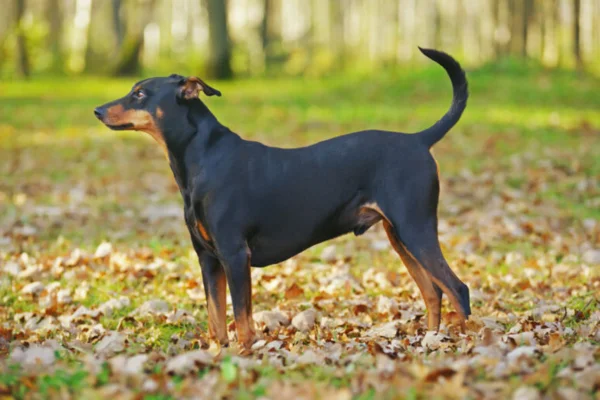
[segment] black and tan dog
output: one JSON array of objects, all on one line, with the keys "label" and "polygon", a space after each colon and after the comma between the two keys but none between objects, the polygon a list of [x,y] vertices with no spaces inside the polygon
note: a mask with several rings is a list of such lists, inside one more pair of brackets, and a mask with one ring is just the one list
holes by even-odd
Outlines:
[{"label": "black and tan dog", "polygon": [[374,130],[351,133],[302,148],[283,149],[245,140],[221,124],[198,97],[201,92],[208,96],[222,94],[197,77],[172,76],[147,79],[136,84],[127,96],[94,109],[95,115],[111,129],[144,131],[152,135],[165,151],[183,198],[185,220],[201,266],[208,306],[209,329],[211,336],[222,344],[228,343],[226,323],[226,284],[231,294],[238,340],[248,350],[255,338],[252,310],[250,266],[261,267],[281,262],[316,244],[350,232],[359,236],[377,222],[382,220],[390,241],[419,287],[428,309],[428,328],[434,330],[439,328],[442,293],[446,294],[464,322],[470,314],[469,291],[448,266],[440,249],[437,232],[437,211],[439,192],[439,170],[429,149],[456,124],[465,108],[468,95],[465,75],[459,64],[449,55],[435,50],[420,49],[426,56],[440,64],[448,72],[453,88],[453,102],[448,112],[430,128],[416,134],[411,134]]}]

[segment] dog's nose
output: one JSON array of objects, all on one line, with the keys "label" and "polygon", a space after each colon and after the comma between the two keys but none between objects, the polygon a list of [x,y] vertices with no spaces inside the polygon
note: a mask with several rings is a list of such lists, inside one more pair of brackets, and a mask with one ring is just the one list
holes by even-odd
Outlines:
[{"label": "dog's nose", "polygon": [[99,119],[102,119],[104,115],[104,110],[102,108],[98,107],[99,108],[95,108],[94,111],[95,116]]}]

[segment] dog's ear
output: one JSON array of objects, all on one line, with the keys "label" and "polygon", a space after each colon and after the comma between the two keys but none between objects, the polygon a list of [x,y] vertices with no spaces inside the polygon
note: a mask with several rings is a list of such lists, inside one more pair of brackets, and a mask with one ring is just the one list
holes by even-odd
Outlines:
[{"label": "dog's ear", "polygon": [[188,77],[180,80],[179,96],[181,99],[190,100],[198,97],[201,91],[208,96],[212,96],[214,95],[221,96],[221,92],[205,83],[204,81],[197,77]]}]

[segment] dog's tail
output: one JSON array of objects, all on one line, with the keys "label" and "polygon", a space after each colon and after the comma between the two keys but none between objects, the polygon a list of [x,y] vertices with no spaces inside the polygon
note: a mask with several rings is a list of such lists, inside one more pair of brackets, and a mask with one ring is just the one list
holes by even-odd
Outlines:
[{"label": "dog's tail", "polygon": [[449,55],[443,52],[431,49],[426,49],[419,47],[419,50],[426,56],[441,65],[446,71],[450,78],[453,89],[453,100],[451,106],[446,114],[432,126],[418,133],[419,137],[424,144],[431,147],[445,136],[445,135],[459,120],[466,107],[468,92],[467,82],[465,74],[460,65],[456,60]]}]

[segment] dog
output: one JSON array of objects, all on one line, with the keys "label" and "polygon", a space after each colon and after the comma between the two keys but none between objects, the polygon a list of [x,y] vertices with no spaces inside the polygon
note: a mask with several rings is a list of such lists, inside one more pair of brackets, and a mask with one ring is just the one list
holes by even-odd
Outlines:
[{"label": "dog", "polygon": [[459,63],[446,53],[430,49],[419,48],[424,55],[441,65],[447,72],[453,86],[453,101],[447,113],[432,126],[415,134],[375,130],[360,131],[326,140],[306,147],[283,149],[244,139],[220,123],[199,97],[200,93],[209,96],[221,96],[221,92],[199,78],[176,75],[146,79],[135,84],[126,96],[96,108],[94,115],[110,129],[145,131],[155,139],[166,154],[183,199],[185,221],[201,267],[207,302],[209,335],[221,345],[229,344],[226,322],[226,285],[230,288],[238,342],[248,352],[256,338],[252,314],[251,266],[262,267],[281,262],[314,245],[350,232],[359,236],[381,220],[391,243],[420,289],[428,311],[428,329],[439,330],[442,296],[444,292],[458,313],[462,326],[471,313],[468,288],[451,270],[439,247],[437,211],[439,193],[439,168],[430,150],[459,120],[466,107],[468,95],[466,76]]}]

